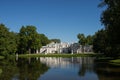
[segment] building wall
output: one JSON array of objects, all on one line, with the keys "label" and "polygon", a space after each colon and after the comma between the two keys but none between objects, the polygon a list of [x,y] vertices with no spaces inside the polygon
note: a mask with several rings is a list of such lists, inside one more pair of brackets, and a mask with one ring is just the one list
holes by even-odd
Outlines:
[{"label": "building wall", "polygon": [[92,46],[91,45],[85,46],[82,47],[82,46],[77,43],[70,44],[66,43],[53,43],[53,42],[49,44],[45,46],[44,46],[39,50],[36,52],[41,51],[39,53],[49,54],[52,53],[77,53],[88,52],[92,52]]}]

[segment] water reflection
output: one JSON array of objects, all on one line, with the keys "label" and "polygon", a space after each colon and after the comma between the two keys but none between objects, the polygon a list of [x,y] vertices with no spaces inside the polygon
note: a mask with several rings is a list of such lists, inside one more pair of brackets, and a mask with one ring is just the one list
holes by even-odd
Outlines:
[{"label": "water reflection", "polygon": [[109,63],[99,63],[97,62],[95,66],[95,70],[99,78],[99,80],[120,80],[120,66],[108,64]]},{"label": "water reflection", "polygon": [[[46,64],[48,66],[52,68],[44,75],[39,79],[44,80],[50,80],[48,79],[53,80],[57,80],[55,79],[60,80],[66,80],[64,79],[69,80],[98,80],[98,78],[94,71],[94,67],[93,69],[94,65],[93,66],[94,62],[94,58],[92,57],[77,57],[69,58],[65,58],[59,57],[61,58],[46,57],[48,58],[44,57],[46,58],[40,58],[40,60],[41,62]],[[55,77],[56,76],[58,77]]]},{"label": "water reflection", "polygon": [[0,69],[2,69],[2,73],[0,75],[0,80],[36,80],[49,69],[49,67],[34,58],[27,59],[23,58],[22,59],[18,59],[18,61],[13,60],[15,59],[9,60],[4,60],[0,61]]},{"label": "water reflection", "polygon": [[39,61],[35,59],[37,58],[30,58],[28,59],[18,59],[18,64],[17,65],[19,69],[19,74],[18,78],[21,80],[37,80],[37,78],[38,78],[43,74],[50,68],[45,65],[47,64],[43,64]]},{"label": "water reflection", "polygon": [[19,73],[18,72],[17,64],[14,59],[10,60],[12,59],[7,60],[9,59],[5,60],[1,60],[0,63],[0,68],[2,71],[0,75],[0,80],[11,80],[15,75],[15,74]]},{"label": "water reflection", "polygon": [[50,57],[42,57],[40,58],[18,58],[18,60],[14,59],[10,59],[2,60],[0,62],[0,80],[119,80],[120,78],[119,73],[120,75],[120,66],[117,66],[106,63],[102,63],[96,62],[93,60],[96,58],[92,57],[82,57],[66,58],[58,57],[60,58]]},{"label": "water reflection", "polygon": [[40,58],[40,60],[41,62],[46,64],[46,65],[51,67],[52,68],[59,68],[57,67],[62,68],[68,68],[74,66],[72,67],[77,67],[75,65],[79,66],[78,65],[80,66],[81,64],[90,65],[88,64],[93,64],[94,60],[94,58],[88,57],[79,57],[73,58],[75,57],[70,58],[66,58],[58,57],[60,58],[50,57],[46,57],[44,58]]}]

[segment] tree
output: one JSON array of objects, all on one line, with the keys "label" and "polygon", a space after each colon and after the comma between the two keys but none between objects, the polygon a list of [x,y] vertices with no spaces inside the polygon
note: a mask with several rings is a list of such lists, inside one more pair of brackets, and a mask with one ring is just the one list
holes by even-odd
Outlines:
[{"label": "tree", "polygon": [[107,53],[106,49],[107,51],[107,46],[109,46],[105,43],[107,43],[107,39],[106,30],[101,29],[100,31],[99,29],[99,31],[95,33],[93,43],[93,48],[94,52],[99,53]]},{"label": "tree", "polygon": [[36,30],[36,27],[34,26],[25,26],[27,27],[22,26],[21,30],[20,28],[19,39],[19,52],[22,53],[26,53],[27,52],[32,53],[30,52],[34,53],[36,50],[37,49],[41,47],[40,41],[40,37]]},{"label": "tree", "polygon": [[25,26],[27,27],[22,26],[21,30],[20,28],[19,37],[19,45],[18,50],[19,48],[18,52],[21,53],[36,53],[36,50],[40,48],[42,47],[40,46],[44,46],[50,42],[48,38],[43,34],[39,34],[36,30],[36,27],[34,26]]},{"label": "tree", "polygon": [[78,34],[77,37],[79,39],[79,43],[82,45],[85,45],[86,41],[84,34]]},{"label": "tree", "polygon": [[9,32],[9,30],[4,24],[0,24],[0,55],[7,57],[11,54],[14,54],[17,50],[16,37],[15,33],[11,32]]},{"label": "tree", "polygon": [[43,34],[39,34],[40,36],[40,41],[42,46],[44,46],[48,44],[49,42],[50,44],[50,40],[47,38],[48,37]]},{"label": "tree", "polygon": [[22,26],[19,33],[19,38],[18,51],[19,53],[23,53],[27,52],[27,37],[26,30],[24,26]]},{"label": "tree", "polygon": [[86,38],[86,44],[88,45],[92,45],[93,43],[94,36],[88,35]]},{"label": "tree", "polygon": [[108,32],[106,33],[108,37],[107,45],[108,43],[110,48],[109,50],[110,54],[114,54],[109,56],[116,56],[120,55],[120,0],[103,0],[102,4],[103,3],[106,7],[106,9],[107,10],[103,11],[101,18],[101,22],[104,24],[105,28],[106,31]]},{"label": "tree", "polygon": [[85,34],[78,34],[77,37],[79,40],[79,42],[82,46],[82,51],[84,54],[84,47],[86,43],[86,39],[84,35]]}]

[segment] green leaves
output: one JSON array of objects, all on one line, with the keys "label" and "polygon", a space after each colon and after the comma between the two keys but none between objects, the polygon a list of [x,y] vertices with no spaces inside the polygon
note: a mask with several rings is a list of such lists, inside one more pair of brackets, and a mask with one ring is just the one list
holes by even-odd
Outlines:
[{"label": "green leaves", "polygon": [[78,40],[79,38],[79,43],[82,45],[92,45],[93,43],[93,36],[89,35],[86,37],[85,38],[84,34],[80,34],[80,32],[77,36]]},{"label": "green leaves", "polygon": [[27,27],[22,26],[19,33],[10,32],[9,30],[5,25],[1,24],[0,25],[0,55],[7,57],[12,54],[18,53],[22,54],[21,53],[25,54],[23,53],[29,53],[27,52],[31,53],[35,53],[37,49],[38,49],[42,46],[44,45],[44,46],[50,42],[48,38],[43,34],[39,34],[36,30],[36,27],[34,26],[29,25],[31,26],[25,26]]},{"label": "green leaves", "polygon": [[101,17],[101,21],[105,26],[105,30],[107,31],[106,35],[108,36],[107,39],[108,37],[106,44],[110,44],[105,48],[110,49],[108,50],[110,55],[111,54],[113,55],[111,56],[116,56],[120,55],[120,37],[119,39],[120,35],[120,0],[103,0],[103,1],[107,7],[105,11],[104,10]]},{"label": "green leaves", "polygon": [[16,52],[17,48],[17,47],[16,38],[15,40],[16,36],[15,33],[9,31],[7,27],[5,25],[1,24],[0,25],[0,55],[5,56],[6,57],[10,55],[8,54],[14,54]]},{"label": "green leaves", "polygon": [[20,28],[19,39],[19,49],[18,47],[19,51],[18,49],[19,53],[27,53],[27,52],[31,53],[35,53],[37,49],[38,49],[42,46],[44,46],[49,43],[49,39],[43,34],[41,34],[37,33],[36,28],[35,26],[25,26],[27,27],[22,26],[21,30]]}]

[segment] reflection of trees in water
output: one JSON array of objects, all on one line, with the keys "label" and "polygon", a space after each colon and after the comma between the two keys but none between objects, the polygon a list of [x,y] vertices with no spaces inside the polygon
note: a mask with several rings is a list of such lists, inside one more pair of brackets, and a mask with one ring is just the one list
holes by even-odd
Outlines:
[{"label": "reflection of trees in water", "polygon": [[97,63],[96,61],[94,68],[97,74],[98,74],[99,80],[120,80],[120,66],[118,66],[106,63]]},{"label": "reflection of trees in water", "polygon": [[18,69],[16,65],[17,65],[14,59],[7,59],[5,60],[1,60],[0,63],[0,68],[2,69],[2,73],[0,75],[0,80],[12,80],[12,79],[15,75],[16,74],[18,73]]},{"label": "reflection of trees in water", "polygon": [[19,69],[19,79],[22,80],[27,80],[25,79],[30,80],[37,80],[37,78],[38,78],[43,74],[50,68],[48,67],[44,64],[40,63],[41,62],[35,59],[36,58],[31,58],[30,63],[28,59],[19,59],[18,61],[18,65],[17,65]]},{"label": "reflection of trees in water", "polygon": [[41,62],[35,59],[31,59],[30,63],[28,59],[18,59],[17,63],[14,59],[11,59],[7,60],[1,60],[0,63],[0,68],[2,71],[2,73],[0,75],[0,80],[13,80],[11,79],[16,80],[16,79],[19,80],[37,80],[37,78],[39,78],[41,74],[43,74],[50,68],[45,65],[46,64],[39,63]]},{"label": "reflection of trees in water", "polygon": [[53,68],[59,67],[62,68],[75,67],[75,64],[77,66],[81,66],[78,68],[80,68],[78,73],[80,76],[84,76],[86,73],[87,72],[93,72],[94,68],[93,70],[94,62],[94,57],[78,57],[66,58],[58,57],[60,58],[52,57],[47,57],[43,58],[40,58],[40,60],[43,64],[44,63],[49,66]]},{"label": "reflection of trees in water", "polygon": [[81,76],[85,76],[86,72],[93,72],[94,71],[93,67],[94,63],[94,58],[92,57],[81,57],[81,64],[78,74]]}]

